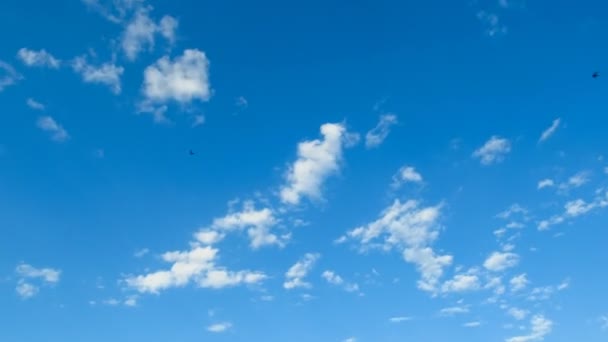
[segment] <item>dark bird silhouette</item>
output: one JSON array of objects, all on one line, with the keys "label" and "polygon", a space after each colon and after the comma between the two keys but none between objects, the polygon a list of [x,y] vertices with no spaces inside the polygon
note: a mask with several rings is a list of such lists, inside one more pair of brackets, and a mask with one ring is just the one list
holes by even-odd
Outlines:
[{"label": "dark bird silhouette", "polygon": [[600,75],[600,73],[596,71],[596,72],[593,73],[592,76],[594,79],[598,78]]},{"label": "dark bird silhouette", "polygon": [[189,150],[189,155],[192,156],[196,154],[191,150]]}]

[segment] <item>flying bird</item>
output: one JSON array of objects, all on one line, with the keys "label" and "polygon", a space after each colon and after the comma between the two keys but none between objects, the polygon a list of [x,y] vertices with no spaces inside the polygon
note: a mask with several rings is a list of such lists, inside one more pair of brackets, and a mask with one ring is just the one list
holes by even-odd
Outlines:
[{"label": "flying bird", "polygon": [[593,73],[592,76],[594,79],[599,77],[600,75],[600,73],[596,71],[596,72]]},{"label": "flying bird", "polygon": [[191,150],[189,150],[189,155],[192,156],[196,154]]}]

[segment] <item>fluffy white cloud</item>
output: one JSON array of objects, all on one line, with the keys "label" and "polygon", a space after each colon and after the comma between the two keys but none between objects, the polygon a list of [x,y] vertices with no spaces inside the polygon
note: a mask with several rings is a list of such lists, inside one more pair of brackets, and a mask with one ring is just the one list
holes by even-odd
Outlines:
[{"label": "fluffy white cloud", "polygon": [[550,127],[543,131],[539,139],[539,142],[543,142],[550,138],[557,130],[561,122],[561,118],[556,118],[552,123]]},{"label": "fluffy white cloud", "polygon": [[236,212],[230,212],[223,217],[214,219],[211,225],[203,228],[195,234],[195,238],[201,243],[205,245],[211,245],[220,241],[224,238],[226,233],[246,230],[250,241],[250,246],[255,249],[265,246],[272,245],[283,246],[287,237],[280,237],[270,232],[270,230],[278,221],[272,210],[268,208],[256,209],[253,202],[248,201],[243,204],[243,210]]},{"label": "fluffy white cloud", "polygon": [[508,252],[502,253],[504,252],[493,252],[485,261],[483,265],[488,270],[496,272],[502,271],[517,265],[519,261],[519,257],[517,254]]},{"label": "fluffy white cloud", "polygon": [[552,187],[555,185],[554,181],[550,179],[544,179],[540,181],[539,180],[537,187],[537,189],[541,189],[545,188]]},{"label": "fluffy white cloud", "polygon": [[470,310],[468,306],[453,306],[455,307],[450,307],[444,308],[439,311],[439,315],[442,316],[450,316],[469,313]]},{"label": "fluffy white cloud", "polygon": [[502,138],[498,136],[492,136],[484,145],[475,151],[472,156],[476,158],[480,159],[481,164],[485,165],[489,165],[497,163],[502,162],[507,154],[511,151],[511,144],[509,140]]},{"label": "fluffy white cloud", "polygon": [[357,342],[357,339],[354,337],[351,337],[344,339],[343,342]]},{"label": "fluffy white cloud", "polygon": [[368,149],[377,147],[382,144],[389,134],[392,126],[397,125],[397,116],[393,114],[387,114],[381,116],[379,121],[377,125],[371,130],[366,133],[365,140],[365,144]]},{"label": "fluffy white cloud", "polygon": [[317,261],[320,257],[320,255],[316,253],[307,253],[286,272],[285,277],[286,279],[283,285],[285,289],[304,288],[310,288],[312,285],[304,280],[304,279],[312,269]]},{"label": "fluffy white cloud", "polygon": [[162,256],[163,261],[173,264],[170,269],[158,271],[142,275],[126,277],[125,281],[128,286],[142,293],[158,293],[162,290],[174,287],[182,287],[187,285],[192,281],[196,282],[199,287],[212,288],[216,289],[243,284],[254,284],[263,281],[266,277],[263,273],[259,272],[244,271],[232,272],[222,268],[218,268],[215,263],[218,256],[218,249],[208,246],[200,246],[194,245],[192,249],[188,251],[177,251],[164,253]]},{"label": "fluffy white cloud", "polygon": [[302,198],[306,197],[317,200],[322,198],[322,186],[325,180],[331,175],[339,171],[343,150],[347,141],[347,132],[345,127],[341,124],[326,123],[322,125],[320,129],[323,139],[321,140],[317,139],[309,141],[303,141],[298,144],[297,159],[289,168],[286,177],[287,183],[280,190],[280,198],[283,203],[295,205],[299,204]]},{"label": "fluffy white cloud", "polygon": [[89,83],[101,84],[109,87],[113,93],[118,94],[121,92],[121,81],[120,79],[125,69],[112,63],[104,63],[98,66],[89,64],[84,56],[80,56],[75,58],[72,63],[72,67],[75,72],[81,75],[84,82]]},{"label": "fluffy white cloud", "polygon": [[490,37],[494,37],[506,34],[508,30],[506,26],[502,24],[498,15],[494,13],[487,12],[482,10],[477,13],[477,17],[483,25],[485,34]]},{"label": "fluffy white cloud", "polygon": [[409,166],[402,166],[399,170],[393,177],[392,188],[397,189],[401,187],[405,183],[411,182],[414,183],[419,183],[423,182],[423,178],[421,174],[414,169],[416,168]]},{"label": "fluffy white cloud", "polygon": [[144,82],[142,91],[144,98],[142,105],[142,111],[150,111],[150,107],[172,101],[185,105],[195,100],[208,101],[211,96],[211,90],[209,80],[209,62],[204,52],[196,49],[186,49],[182,55],[177,57],[172,60],[167,56],[161,58],[153,64],[147,67],[144,72]]},{"label": "fluffy white cloud", "polygon": [[477,275],[467,274],[459,274],[454,276],[454,278],[445,282],[442,287],[442,292],[448,293],[451,292],[463,292],[476,290],[480,288],[480,283],[479,279]]},{"label": "fluffy white cloud", "polygon": [[348,232],[342,241],[352,240],[357,242],[362,250],[379,247],[385,250],[398,249],[403,253],[404,260],[414,264],[421,274],[421,278],[418,283],[418,287],[423,290],[432,292],[436,291],[437,284],[443,273],[443,269],[452,264],[452,255],[438,255],[429,247],[439,235],[439,226],[438,221],[440,214],[441,205],[430,207],[420,208],[418,202],[412,200],[402,203],[396,199],[393,204],[382,212],[379,219],[364,226],[358,227]]},{"label": "fluffy white cloud", "polygon": [[4,90],[5,88],[14,84],[20,80],[24,77],[18,73],[11,65],[1,60],[0,61],[0,92]]},{"label": "fluffy white cloud", "polygon": [[62,271],[50,268],[45,268],[39,269],[27,264],[19,264],[15,271],[18,277],[16,292],[21,298],[26,299],[33,297],[39,292],[39,285],[31,284],[35,282],[42,285],[52,285],[58,283],[60,279],[61,272]]},{"label": "fluffy white cloud", "polygon": [[511,290],[515,292],[522,290],[529,284],[529,282],[525,273],[524,273],[514,277],[510,280]]},{"label": "fluffy white cloud", "polygon": [[505,342],[522,342],[543,341],[546,335],[548,335],[552,330],[553,322],[542,315],[535,315],[531,320],[531,330],[528,335],[518,336],[506,339]]},{"label": "fluffy white cloud", "polygon": [[51,117],[49,116],[44,116],[37,119],[36,125],[42,130],[49,133],[52,140],[59,142],[65,141],[69,139],[69,135],[66,130]]},{"label": "fluffy white cloud", "polygon": [[222,322],[220,323],[216,323],[211,325],[207,327],[207,331],[214,333],[221,333],[226,331],[232,328],[232,324],[229,322]]},{"label": "fluffy white cloud", "polygon": [[507,310],[507,314],[517,320],[522,320],[526,318],[528,314],[528,311],[521,309],[513,307]]},{"label": "fluffy white cloud", "polygon": [[463,323],[463,327],[470,328],[475,328],[481,326],[481,322],[477,321],[471,321],[473,322],[468,322],[464,324]]},{"label": "fluffy white cloud", "polygon": [[35,110],[44,111],[45,109],[45,105],[31,98],[26,99],[26,103],[30,108]]},{"label": "fluffy white cloud", "polygon": [[241,271],[237,272],[231,272],[224,269],[214,269],[207,272],[198,282],[200,287],[217,289],[236,286],[240,284],[248,284],[246,285],[256,284],[266,279],[267,277],[264,273],[260,272]]},{"label": "fluffy white cloud", "polygon": [[61,62],[49,53],[43,49],[38,51],[31,50],[26,48],[22,48],[18,51],[17,56],[25,65],[29,66],[42,67],[46,67],[56,69],[60,67]]}]

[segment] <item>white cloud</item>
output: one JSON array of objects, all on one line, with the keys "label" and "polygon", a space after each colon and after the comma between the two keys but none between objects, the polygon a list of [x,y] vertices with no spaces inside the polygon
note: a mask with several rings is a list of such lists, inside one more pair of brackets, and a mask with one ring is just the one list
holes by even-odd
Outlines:
[{"label": "white cloud", "polygon": [[389,134],[392,126],[398,123],[397,116],[393,114],[386,114],[381,116],[379,121],[377,125],[371,130],[366,133],[365,140],[365,144],[368,149],[377,147],[382,144]]},{"label": "white cloud", "polygon": [[505,342],[524,342],[543,341],[546,335],[547,335],[552,331],[553,323],[551,320],[547,319],[542,315],[535,315],[531,320],[531,330],[528,335],[518,336],[506,339]]},{"label": "white cloud", "polygon": [[517,320],[522,320],[526,318],[528,314],[528,311],[521,309],[517,309],[519,308],[512,307],[507,310],[507,314]]},{"label": "white cloud", "polygon": [[59,142],[65,141],[69,139],[69,135],[65,129],[55,121],[52,117],[48,116],[44,116],[37,119],[36,125],[42,130],[46,132],[50,133],[52,140]]},{"label": "white cloud", "polygon": [[176,33],[179,23],[173,16],[166,15],[160,20],[158,29],[163,37],[171,44],[174,44],[176,39]]},{"label": "white cloud", "polygon": [[344,339],[343,342],[357,342],[357,339],[354,337],[351,337]]},{"label": "white cloud", "polygon": [[344,281],[339,275],[335,274],[335,272],[329,270],[322,272],[322,277],[329,283],[335,285],[341,285],[345,282]]},{"label": "white cloud", "polygon": [[508,219],[515,215],[520,215],[524,217],[525,220],[528,212],[528,210],[517,203],[513,203],[509,208],[502,212],[498,214],[497,215],[496,217],[507,220]]},{"label": "white cloud", "polygon": [[23,299],[28,299],[34,296],[39,292],[39,288],[38,287],[26,282],[19,282],[16,288],[16,291],[19,296]]},{"label": "white cloud", "polygon": [[596,207],[596,203],[587,203],[581,199],[576,200],[567,202],[565,205],[565,214],[569,216],[574,217],[582,215],[587,213]]},{"label": "white cloud", "polygon": [[109,87],[113,93],[118,94],[121,92],[121,82],[120,78],[124,71],[124,68],[111,63],[104,63],[98,66],[96,66],[89,64],[84,56],[80,56],[75,58],[72,63],[72,67],[75,72],[81,75],[84,82],[89,83],[101,84]]},{"label": "white cloud", "polygon": [[543,131],[539,139],[539,142],[543,142],[550,138],[557,130],[561,122],[561,118],[556,118],[552,123],[550,127]]},{"label": "white cloud", "polygon": [[137,258],[141,258],[146,255],[150,252],[148,248],[142,248],[144,249],[137,250],[134,254],[135,257]]},{"label": "white cloud", "polygon": [[236,212],[231,211],[223,217],[215,218],[210,226],[203,228],[196,233],[195,237],[199,242],[207,245],[214,244],[222,240],[226,233],[246,230],[250,241],[250,246],[255,249],[265,246],[274,245],[283,246],[287,237],[280,237],[270,232],[270,230],[279,220],[274,216],[274,212],[270,208],[256,209],[253,202],[247,200],[243,205],[243,210]]},{"label": "white cloud", "polygon": [[128,286],[142,293],[158,293],[162,290],[174,287],[182,287],[187,285],[192,281],[196,282],[199,287],[216,289],[243,284],[255,284],[263,281],[266,277],[263,273],[259,272],[243,271],[233,272],[216,266],[215,262],[218,257],[218,250],[209,246],[202,247],[195,244],[190,251],[177,251],[164,253],[162,256],[163,261],[173,264],[170,269],[158,271],[142,275],[126,277],[125,281]]},{"label": "white cloud", "polygon": [[221,333],[226,331],[232,328],[232,324],[229,322],[223,322],[221,323],[216,323],[211,325],[207,327],[207,331],[214,333]]},{"label": "white cloud", "polygon": [[421,274],[421,278],[418,282],[418,287],[423,290],[432,292],[436,291],[436,286],[443,273],[443,269],[452,264],[452,255],[437,255],[430,246],[439,235],[439,226],[438,222],[441,206],[420,208],[418,202],[412,200],[402,203],[396,199],[393,204],[382,212],[379,219],[364,226],[358,227],[346,233],[345,240],[353,240],[359,243],[362,251],[377,247],[387,250],[398,248],[403,254],[404,260],[414,264]]},{"label": "white cloud", "polygon": [[494,37],[506,34],[508,30],[506,26],[500,22],[500,19],[497,14],[488,12],[482,10],[477,13],[477,17],[483,25],[485,34],[490,37]]},{"label": "white cloud", "polygon": [[45,105],[31,98],[28,98],[26,101],[27,106],[35,110],[44,111],[45,109]]},{"label": "white cloud", "polygon": [[444,308],[439,311],[439,315],[442,316],[450,316],[469,313],[469,311],[470,311],[468,306],[453,306],[455,307],[450,307]]},{"label": "white cloud", "polygon": [[552,216],[548,219],[542,220],[538,223],[538,230],[548,230],[551,226],[562,223],[568,219],[572,219],[590,212],[595,209],[608,207],[608,192],[601,188],[596,191],[596,196],[592,201],[588,202],[582,199],[578,199],[567,202],[564,206],[564,212],[561,214]]},{"label": "white cloud", "polygon": [[513,277],[510,281],[511,289],[514,293],[515,292],[522,290],[529,284],[529,282],[525,273]]},{"label": "white cloud", "polygon": [[474,322],[470,322],[463,324],[463,327],[470,328],[476,328],[480,326],[481,326],[481,322],[477,321],[472,321]]},{"label": "white cloud", "polygon": [[172,60],[167,56],[162,57],[153,64],[147,67],[144,72],[144,82],[142,92],[143,92],[144,100],[141,106],[142,111],[148,111],[156,105],[174,101],[182,105],[186,105],[195,100],[208,101],[211,96],[211,90],[209,80],[209,62],[204,52],[196,49],[186,49],[182,55],[177,57]]},{"label": "white cloud", "polygon": [[600,316],[599,318],[600,326],[602,330],[607,330],[608,328],[608,316]]},{"label": "white cloud", "polygon": [[137,305],[137,296],[131,296],[126,299],[125,300],[123,304],[128,307],[136,307]]},{"label": "white cloud", "polygon": [[22,299],[28,299],[36,295],[39,291],[39,286],[32,284],[33,281],[43,285],[50,285],[57,284],[60,279],[61,272],[62,271],[50,268],[45,268],[39,269],[27,264],[19,264],[16,268],[15,272],[16,272],[19,278],[17,282],[16,292]]},{"label": "white cloud", "polygon": [[389,321],[392,323],[400,323],[412,320],[412,317],[404,316],[396,316],[398,317],[393,317],[389,318]]},{"label": "white cloud", "polygon": [[351,283],[344,281],[344,279],[333,271],[329,270],[327,270],[322,273],[322,277],[330,284],[343,287],[345,291],[350,292],[355,292],[359,291],[359,285],[355,283]]},{"label": "white cloud", "polygon": [[566,290],[569,286],[570,279],[566,279],[556,286],[537,287],[533,289],[528,296],[527,299],[531,301],[541,301],[550,299],[554,294],[560,291]]},{"label": "white cloud", "polygon": [[60,68],[60,61],[54,57],[49,53],[43,49],[38,51],[31,50],[26,48],[22,48],[18,51],[17,56],[25,65],[29,66],[42,67],[46,67],[56,69]]},{"label": "white cloud", "polygon": [[508,252],[503,253],[501,252],[493,252],[485,261],[483,265],[488,270],[496,272],[502,271],[517,265],[519,261],[519,257],[517,254]]},{"label": "white cloud", "polygon": [[571,189],[578,188],[584,185],[589,182],[590,178],[590,173],[586,171],[582,171],[577,173],[570,177],[567,181],[560,184],[559,185],[559,190],[562,191],[566,192]]},{"label": "white cloud", "polygon": [[304,288],[310,288],[311,284],[303,280],[312,269],[317,261],[320,257],[320,255],[316,253],[307,253],[286,272],[285,277],[286,279],[283,285],[285,289]]},{"label": "white cloud", "polygon": [[422,175],[416,171],[414,167],[408,166],[402,166],[399,170],[393,177],[392,188],[397,189],[401,187],[405,183],[411,182],[414,183],[422,183],[423,179]]},{"label": "white cloud", "polygon": [[504,285],[502,283],[502,279],[499,277],[491,277],[488,281],[486,285],[483,287],[486,289],[494,289],[494,294],[499,295],[497,296],[504,294],[506,290]]},{"label": "white cloud", "polygon": [[544,179],[540,181],[539,180],[537,187],[537,189],[541,189],[545,188],[552,187],[555,185],[554,181],[550,179]]},{"label": "white cloud", "polygon": [[450,280],[445,282],[442,287],[442,292],[448,293],[451,292],[463,292],[476,290],[480,288],[480,282],[478,276],[474,275],[466,274],[459,274],[454,276],[454,278]]},{"label": "white cloud", "polygon": [[484,145],[475,151],[472,156],[476,158],[480,159],[481,164],[485,165],[489,165],[499,163],[503,161],[505,157],[511,150],[511,144],[509,140],[502,138],[498,136],[492,136]]},{"label": "white cloud", "polygon": [[338,124],[326,123],[321,126],[320,130],[324,140],[317,139],[298,143],[297,159],[289,168],[286,176],[287,184],[283,185],[280,191],[280,198],[283,203],[298,205],[303,197],[307,197],[310,199],[317,200],[322,198],[322,186],[326,179],[331,175],[339,171],[343,149],[345,146],[347,133],[344,125]]},{"label": "white cloud", "polygon": [[139,9],[136,13],[131,21],[127,24],[121,40],[122,49],[129,60],[135,60],[140,52],[145,49],[152,49],[154,46],[154,36],[157,31],[157,25],[149,16],[148,9]]},{"label": "white cloud", "polygon": [[7,87],[15,84],[19,80],[23,79],[23,76],[18,73],[11,65],[1,60],[0,61],[0,92],[4,90]]}]

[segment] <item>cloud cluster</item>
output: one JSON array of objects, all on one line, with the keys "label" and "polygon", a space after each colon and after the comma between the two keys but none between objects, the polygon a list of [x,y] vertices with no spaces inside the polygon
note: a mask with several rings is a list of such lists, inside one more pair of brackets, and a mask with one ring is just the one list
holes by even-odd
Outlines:
[{"label": "cloud cluster", "polygon": [[39,269],[24,263],[17,266],[15,271],[18,277],[16,291],[19,296],[24,299],[28,299],[36,295],[39,291],[41,285],[53,285],[59,283],[61,272],[62,271],[50,268],[45,268]]},{"label": "cloud cluster", "polygon": [[362,252],[371,248],[379,248],[386,250],[399,249],[405,261],[414,264],[422,276],[418,283],[418,287],[424,291],[436,292],[439,280],[443,274],[444,268],[452,264],[452,255],[439,255],[430,247],[439,235],[439,221],[441,205],[426,207],[421,207],[417,201],[410,200],[403,203],[398,199],[382,212],[379,219],[366,225],[358,227],[350,231],[343,237],[338,240],[339,242],[352,241],[356,242]]}]

